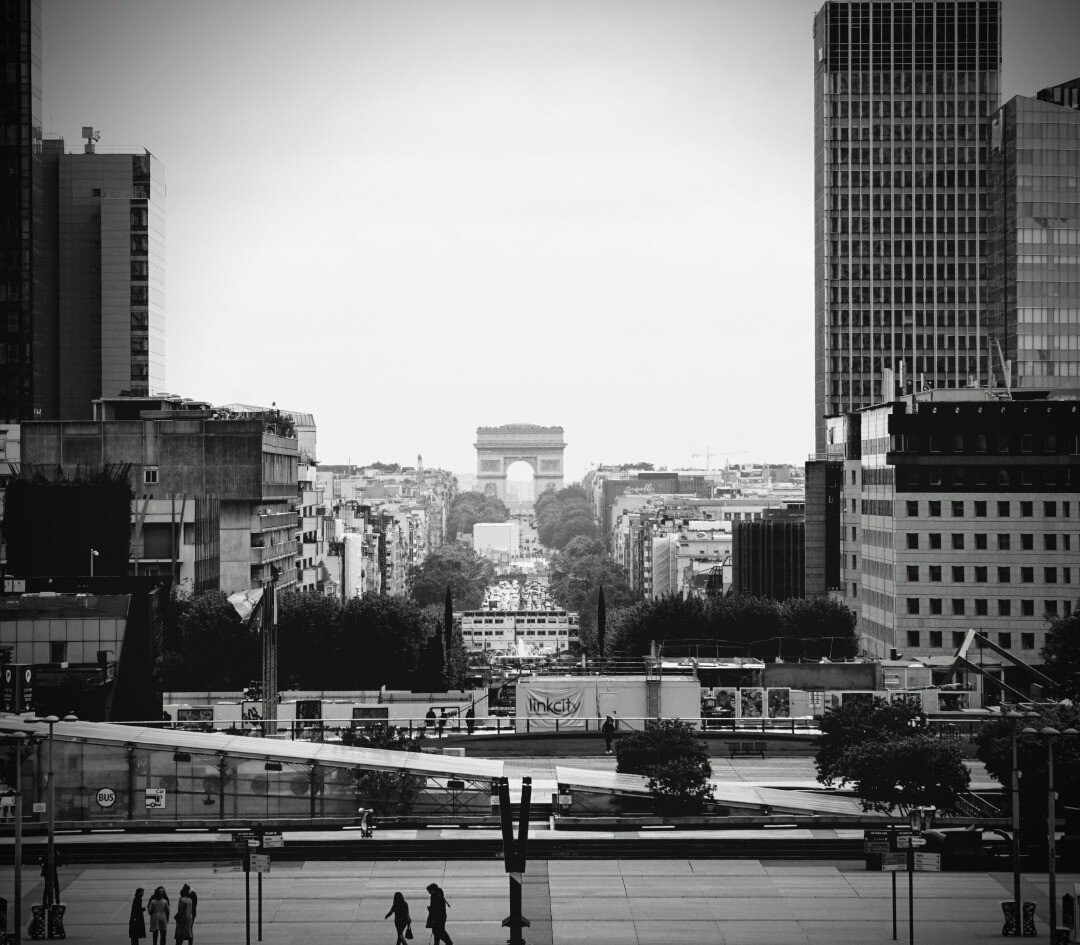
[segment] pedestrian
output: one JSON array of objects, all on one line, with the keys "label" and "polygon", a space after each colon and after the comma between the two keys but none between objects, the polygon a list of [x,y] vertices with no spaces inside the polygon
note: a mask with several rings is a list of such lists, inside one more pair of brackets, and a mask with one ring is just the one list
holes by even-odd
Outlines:
[{"label": "pedestrian", "polygon": [[8,822],[14,820],[15,802],[16,793],[14,788],[0,777],[0,822]]},{"label": "pedestrian", "polygon": [[428,919],[425,927],[431,928],[433,939],[433,945],[438,945],[442,942],[446,945],[453,945],[451,938],[446,931],[447,911],[449,904],[445,897],[444,893],[437,884],[431,883],[426,888],[430,895],[430,903],[428,907]]},{"label": "pedestrian", "polygon": [[170,903],[163,887],[158,886],[152,895],[147,907],[147,911],[150,918],[150,929],[153,945],[166,945],[167,928],[170,915]]},{"label": "pedestrian", "polygon": [[405,940],[412,938],[411,921],[407,902],[400,891],[394,894],[392,906],[384,918],[387,919],[393,916],[397,937],[394,945],[404,945]]},{"label": "pedestrian", "polygon": [[436,715],[433,708],[429,706],[429,709],[425,715],[425,721],[424,730],[426,731],[429,726],[434,727],[436,719]]},{"label": "pedestrian", "polygon": [[602,731],[605,741],[607,754],[612,754],[612,743],[616,728],[615,724],[611,716],[608,715],[602,727]]},{"label": "pedestrian", "polygon": [[194,922],[197,916],[197,907],[198,897],[194,890],[191,889],[190,885],[186,884],[181,888],[181,897],[185,896],[191,900],[191,933],[188,938],[193,942],[193,928]]},{"label": "pedestrian", "polygon": [[470,703],[465,715],[466,721],[467,732],[469,735],[473,734],[475,723],[475,714],[474,703]]},{"label": "pedestrian", "polygon": [[443,708],[438,719],[438,737],[442,738],[447,719],[447,711]]},{"label": "pedestrian", "polygon": [[58,874],[58,870],[61,864],[61,854],[58,848],[54,847],[51,876],[49,874],[48,856],[40,857],[40,875],[44,881],[43,898],[42,905],[47,907],[60,901],[60,892]]},{"label": "pedestrian", "polygon": [[144,889],[140,887],[136,889],[132,902],[129,923],[129,936],[131,945],[138,945],[139,940],[146,938],[146,927],[143,902]]},{"label": "pedestrian", "polygon": [[192,944],[192,900],[182,893],[179,899],[174,924],[174,941],[179,945],[183,943]]}]

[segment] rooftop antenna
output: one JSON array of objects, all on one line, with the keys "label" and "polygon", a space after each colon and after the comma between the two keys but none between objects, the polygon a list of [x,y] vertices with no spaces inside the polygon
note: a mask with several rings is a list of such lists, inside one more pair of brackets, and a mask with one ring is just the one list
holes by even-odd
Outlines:
[{"label": "rooftop antenna", "polygon": [[83,126],[81,136],[86,139],[84,149],[84,153],[93,155],[96,151],[96,143],[100,140],[101,132],[97,131],[91,126]]}]

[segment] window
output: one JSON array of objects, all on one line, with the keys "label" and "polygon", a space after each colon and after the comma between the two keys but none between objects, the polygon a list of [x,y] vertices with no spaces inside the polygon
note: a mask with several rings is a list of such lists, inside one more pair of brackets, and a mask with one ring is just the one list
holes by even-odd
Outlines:
[{"label": "window", "polygon": [[1021,633],[1021,649],[1032,650],[1035,648],[1035,633]]},{"label": "window", "polygon": [[983,433],[976,434],[976,452],[984,453],[987,452],[988,446],[988,440],[987,435]]},{"label": "window", "polygon": [[851,569],[853,570],[857,569],[857,556],[853,554],[851,557]]},{"label": "window", "polygon": [[999,599],[997,602],[997,610],[998,616],[1011,616],[1011,600],[1007,599]]},{"label": "window", "polygon": [[49,647],[50,656],[48,660],[52,663],[63,663],[67,662],[67,642],[50,642]]},{"label": "window", "polygon": [[931,565],[929,568],[929,580],[932,582],[940,582],[942,579],[942,570],[941,566],[935,565]]},{"label": "window", "polygon": [[941,542],[941,533],[929,533],[929,547],[932,549],[939,549],[942,547]]},{"label": "window", "polygon": [[999,583],[1011,583],[1011,568],[1007,566],[999,566],[997,569],[997,579]]},{"label": "window", "polygon": [[907,633],[907,646],[914,648],[918,648],[920,645],[920,632],[909,630]]},{"label": "window", "polygon": [[1057,568],[1052,566],[1044,568],[1044,582],[1048,584],[1057,584]]},{"label": "window", "polygon": [[952,613],[955,616],[961,616],[965,614],[965,599],[952,599],[951,603]]},{"label": "window", "polygon": [[987,535],[984,533],[975,533],[974,538],[975,550],[987,550]]},{"label": "window", "polygon": [[964,537],[964,533],[951,533],[951,544],[953,550],[963,550],[965,545]]},{"label": "window", "polygon": [[1033,534],[1029,533],[1022,533],[1020,536],[1020,542],[1021,550],[1033,550],[1034,545]]},{"label": "window", "polygon": [[929,513],[930,517],[941,517],[942,511],[941,502],[936,500],[931,500],[929,503]]},{"label": "window", "polygon": [[1027,617],[1034,616],[1035,611],[1034,604],[1034,600],[1030,599],[1023,599],[1020,601],[1021,607],[1021,616],[1025,616]]},{"label": "window", "polygon": [[919,567],[916,565],[908,565],[906,569],[907,575],[907,580],[910,582],[917,582],[919,579]]},{"label": "window", "polygon": [[976,501],[974,504],[974,511],[975,517],[983,518],[987,517],[987,501]]},{"label": "window", "polygon": [[1033,517],[1033,502],[1029,501],[1020,501],[1020,511],[1021,517]]},{"label": "window", "polygon": [[983,598],[975,600],[975,614],[978,616],[987,616],[988,612],[988,601]]},{"label": "window", "polygon": [[1007,453],[1009,450],[1009,434],[999,433],[997,437],[997,452],[1002,453]]},{"label": "window", "polygon": [[856,542],[857,538],[857,531],[855,526],[851,526],[851,540]]},{"label": "window", "polygon": [[1021,583],[1034,583],[1034,571],[1033,567],[1020,567]]},{"label": "window", "polygon": [[1071,539],[1070,535],[1066,533],[1062,535],[1062,549],[1065,551],[1071,551]]},{"label": "window", "polygon": [[154,466],[152,467],[144,467],[143,474],[143,478],[144,484],[158,484],[158,467]]},{"label": "window", "polygon": [[965,633],[962,631],[952,631],[952,645],[955,649],[959,647],[964,643]]},{"label": "window", "polygon": [[1051,551],[1057,551],[1057,534],[1049,533],[1044,535],[1044,550]]},{"label": "window", "polygon": [[917,517],[919,513],[918,505],[919,506],[918,501],[913,501],[909,500],[906,504],[907,510],[907,515],[910,517]]},{"label": "window", "polygon": [[1010,535],[1007,533],[999,533],[997,536],[997,544],[998,550],[1010,550]]},{"label": "window", "polygon": [[962,583],[965,579],[965,570],[964,566],[953,565],[951,570],[952,576],[952,581],[956,583]]},{"label": "window", "polygon": [[1063,501],[1062,504],[1062,517],[1066,518],[1070,517],[1071,511],[1071,506],[1069,501]]},{"label": "window", "polygon": [[1045,615],[1048,617],[1058,617],[1058,602],[1055,600],[1047,600],[1045,603]]},{"label": "window", "polygon": [[1062,583],[1068,584],[1072,583],[1071,580],[1071,573],[1072,569],[1069,567],[1062,567]]},{"label": "window", "polygon": [[919,598],[906,598],[906,612],[910,615],[918,615],[920,612],[920,602]]},{"label": "window", "polygon": [[960,518],[964,517],[964,501],[952,501],[951,508],[952,517],[956,518]]},{"label": "window", "polygon": [[988,570],[986,566],[974,566],[975,583],[986,583],[988,576]]},{"label": "window", "polygon": [[942,612],[942,599],[938,598],[929,598],[929,611],[931,615],[940,615]]},{"label": "window", "polygon": [[1012,645],[1012,634],[1007,632],[999,632],[997,635],[997,641],[999,646],[1005,649],[1010,649]]},{"label": "window", "polygon": [[931,630],[929,633],[929,646],[939,648],[943,646],[943,641],[942,639],[943,635],[942,631],[935,631]]},{"label": "window", "polygon": [[917,550],[919,547],[919,537],[917,533],[906,533],[906,546],[908,550]]},{"label": "window", "polygon": [[1033,451],[1033,435],[1029,433],[1024,433],[1021,437],[1021,448],[1022,452],[1029,453]]},{"label": "window", "polygon": [[1050,518],[1057,518],[1057,503],[1054,501],[1044,501],[1044,516]]},{"label": "window", "polygon": [[1010,501],[997,501],[997,513],[998,517],[1010,517]]},{"label": "window", "polygon": [[953,452],[960,453],[964,452],[964,436],[961,432],[953,435]]}]

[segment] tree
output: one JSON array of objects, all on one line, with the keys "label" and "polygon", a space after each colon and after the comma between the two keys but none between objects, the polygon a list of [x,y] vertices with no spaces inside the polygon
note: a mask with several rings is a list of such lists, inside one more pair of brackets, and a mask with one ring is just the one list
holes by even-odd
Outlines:
[{"label": "tree", "polygon": [[340,626],[342,603],[337,597],[291,591],[280,594],[278,600],[278,648],[279,684],[282,689],[301,688],[329,688],[349,680],[349,667],[342,662]]},{"label": "tree", "polygon": [[944,742],[925,731],[901,737],[876,737],[858,742],[842,754],[840,784],[850,783],[859,797],[864,810],[890,813],[898,807],[903,814],[915,806],[932,805],[943,811],[953,811],[958,797],[969,788],[970,775],[958,747]]},{"label": "tree", "polygon": [[457,535],[463,533],[471,536],[474,525],[479,522],[506,522],[509,518],[509,510],[497,496],[486,493],[468,491],[459,493],[455,496],[448,513],[446,533],[450,541],[456,540]]},{"label": "tree", "polygon": [[854,658],[858,652],[858,639],[856,634],[857,616],[842,601],[825,597],[788,599],[780,604],[780,620],[782,637],[777,646],[777,655],[787,659],[799,658],[818,659],[825,657],[832,659]]},{"label": "tree", "polygon": [[889,703],[879,697],[867,702],[852,702],[826,712],[820,719],[821,735],[815,740],[817,780],[825,785],[852,780],[844,756],[863,742],[904,738],[926,732],[926,717],[918,706],[905,702]]},{"label": "tree", "polygon": [[257,628],[243,624],[224,593],[211,591],[193,595],[183,600],[174,597],[170,602],[167,614],[167,628],[157,671],[163,687],[167,689],[200,691],[241,689],[261,674],[260,643]]},{"label": "tree", "polygon": [[582,554],[568,559],[564,552],[554,556],[549,574],[549,590],[553,598],[565,609],[579,614],[579,629],[584,647],[595,650],[595,622],[600,585],[605,586],[605,605],[612,609],[625,607],[637,602],[640,597],[630,587],[627,572],[607,554]]},{"label": "tree", "polygon": [[597,607],[597,621],[596,625],[597,645],[597,654],[600,659],[604,659],[605,651],[606,623],[606,608],[604,596],[603,585],[599,588]]},{"label": "tree", "polygon": [[450,591],[462,610],[473,610],[479,608],[483,600],[485,588],[495,580],[495,570],[491,562],[476,553],[472,548],[462,544],[446,544],[429,553],[419,564],[410,566],[408,574],[409,595],[421,606],[443,603],[446,592]]},{"label": "tree", "polygon": [[[360,806],[370,807],[379,816],[407,815],[411,812],[415,801],[425,786],[425,778],[400,772],[379,771],[357,768],[350,774],[359,796]],[[380,725],[361,728],[347,728],[342,731],[342,744],[346,746],[408,752],[419,750],[420,737],[410,737],[408,730],[392,726]]]},{"label": "tree", "polygon": [[534,514],[536,519],[538,539],[545,547],[561,550],[572,540],[579,537],[596,538],[598,530],[589,495],[579,484],[573,484],[557,491],[542,493],[534,504]]},{"label": "tree", "polygon": [[1046,674],[1057,683],[1061,696],[1076,701],[1080,701],[1080,610],[1076,610],[1069,616],[1053,620],[1046,635],[1041,654]]},{"label": "tree", "polygon": [[712,771],[705,742],[698,737],[692,725],[675,718],[647,722],[645,729],[625,735],[616,742],[617,771],[642,775],[648,779],[648,789],[666,808],[683,812],[699,811],[714,794],[710,780]]},{"label": "tree", "polygon": [[[1046,800],[1048,785],[1047,750],[1044,738],[1020,735],[1018,742],[1018,752],[1021,772],[1020,785],[1021,814],[1025,825],[1022,832],[1026,835],[1045,836]],[[987,773],[1007,790],[1011,789],[1011,744],[1014,721],[1009,719],[997,719],[981,724],[975,736],[976,756],[986,767]],[[1080,737],[1059,738],[1054,745],[1054,769],[1055,789],[1062,798],[1080,796]],[[1071,727],[1080,729],[1080,709],[1076,705],[1059,704],[1040,709],[1040,718],[1022,722],[1023,726],[1038,729],[1049,726],[1061,731]]]},{"label": "tree", "polygon": [[631,656],[640,656],[649,653],[651,642],[681,639],[701,639],[709,636],[705,602],[697,598],[686,599],[676,593],[649,600],[644,600],[616,612],[613,616],[608,648],[610,652]]}]

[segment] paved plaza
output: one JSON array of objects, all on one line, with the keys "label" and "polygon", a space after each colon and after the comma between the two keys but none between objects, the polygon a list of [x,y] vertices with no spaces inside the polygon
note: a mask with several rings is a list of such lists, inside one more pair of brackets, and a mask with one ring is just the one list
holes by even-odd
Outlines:
[{"label": "paved plaza", "polygon": [[[526,875],[525,914],[533,921],[525,939],[532,945],[603,943],[651,945],[791,945],[872,945],[891,942],[889,875],[864,871],[861,864],[774,863],[754,860],[570,860],[531,862]],[[507,915],[507,880],[499,861],[276,862],[264,885],[264,942],[356,945],[394,942],[392,923],[382,919],[398,889],[409,899],[418,945],[427,943],[425,886],[433,881],[443,886],[451,906],[448,928],[456,945],[501,945],[507,937],[499,922]],[[213,874],[210,864],[152,865],[77,865],[62,870],[63,899],[68,905],[67,933],[69,942],[108,943],[124,942],[133,888],[164,885],[175,904],[181,884],[192,883],[199,895],[195,941],[200,945],[235,945],[244,941],[244,874]],[[916,942],[937,945],[964,945],[1001,939],[1000,900],[1010,897],[1009,875],[978,873],[916,874]],[[1025,880],[1025,896],[1040,899],[1040,915],[1045,915],[1045,875]],[[40,896],[40,882],[29,869],[26,903]],[[901,895],[899,940],[907,942],[906,899]],[[0,869],[4,892],[10,895],[11,869]],[[1059,891],[1071,887],[1078,877],[1060,877]],[[906,891],[906,875],[897,884]]]}]

